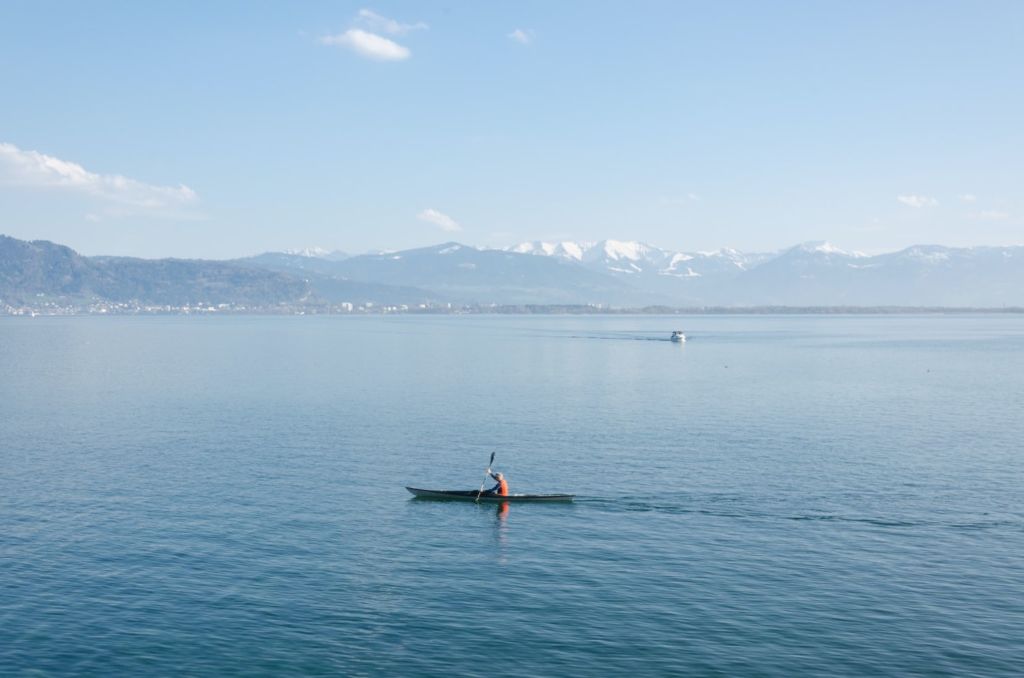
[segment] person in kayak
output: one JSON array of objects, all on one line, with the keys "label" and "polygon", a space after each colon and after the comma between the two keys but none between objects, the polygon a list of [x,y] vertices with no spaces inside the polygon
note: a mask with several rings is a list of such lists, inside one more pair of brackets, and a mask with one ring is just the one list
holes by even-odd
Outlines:
[{"label": "person in kayak", "polygon": [[485,492],[485,494],[493,496],[509,496],[508,484],[502,473],[498,472],[499,473],[490,473],[491,477],[497,481],[496,485]]}]

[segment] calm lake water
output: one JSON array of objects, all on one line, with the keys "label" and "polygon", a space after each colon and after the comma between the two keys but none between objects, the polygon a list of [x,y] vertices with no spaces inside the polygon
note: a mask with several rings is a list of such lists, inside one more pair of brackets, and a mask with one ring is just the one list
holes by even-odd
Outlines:
[{"label": "calm lake water", "polygon": [[[1024,662],[1024,316],[468,317],[0,318],[0,674],[183,675],[283,674],[410,675],[1020,675]],[[477,489],[492,450],[515,492],[576,492],[575,504],[496,506],[411,500],[404,486]],[[692,337],[684,346],[666,341],[678,326]]]}]

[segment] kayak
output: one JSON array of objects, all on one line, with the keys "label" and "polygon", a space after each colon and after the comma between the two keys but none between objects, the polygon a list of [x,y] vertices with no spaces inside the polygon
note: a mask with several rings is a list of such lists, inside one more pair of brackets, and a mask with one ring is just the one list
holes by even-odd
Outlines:
[{"label": "kayak", "polygon": [[[484,493],[479,495],[479,501],[496,503],[507,502],[572,502],[576,495],[570,494],[513,494],[505,496],[493,495]],[[433,490],[407,487],[405,488],[417,498],[423,499],[476,501],[478,496],[478,490]]]},{"label": "kayak", "polygon": [[475,502],[478,494],[481,502],[571,502],[576,495],[506,495],[506,496],[482,494],[475,490],[422,490],[418,488],[405,488],[419,499],[447,499],[451,500]]}]

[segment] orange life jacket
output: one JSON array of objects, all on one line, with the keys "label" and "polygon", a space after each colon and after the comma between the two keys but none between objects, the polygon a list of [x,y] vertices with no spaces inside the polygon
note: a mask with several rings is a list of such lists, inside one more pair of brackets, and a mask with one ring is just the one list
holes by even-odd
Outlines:
[{"label": "orange life jacket", "polygon": [[508,496],[509,492],[508,487],[508,483],[503,477],[499,482],[500,486],[498,489],[497,494],[500,496]]}]

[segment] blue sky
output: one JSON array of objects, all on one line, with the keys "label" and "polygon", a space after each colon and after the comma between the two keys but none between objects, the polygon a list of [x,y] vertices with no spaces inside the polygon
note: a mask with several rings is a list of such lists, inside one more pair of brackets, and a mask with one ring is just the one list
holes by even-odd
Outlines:
[{"label": "blue sky", "polygon": [[1024,244],[1024,2],[452,2],[215,2],[58,2],[10,0],[0,5],[0,234],[64,242],[84,253],[220,258],[310,245],[355,252],[413,247],[451,240],[487,247],[538,239],[635,239],[666,248],[771,250],[808,240],[829,240],[844,248],[875,252],[918,244]]}]

